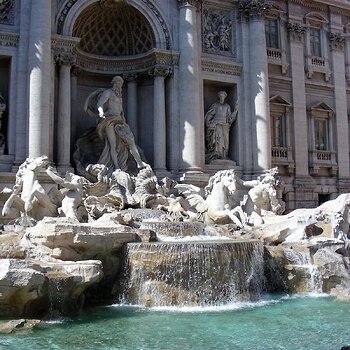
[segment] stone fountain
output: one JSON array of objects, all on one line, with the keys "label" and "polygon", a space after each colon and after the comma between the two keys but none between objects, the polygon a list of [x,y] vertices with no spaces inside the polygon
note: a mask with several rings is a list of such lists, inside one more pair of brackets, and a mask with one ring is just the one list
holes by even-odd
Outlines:
[{"label": "stone fountain", "polygon": [[[284,204],[280,196],[282,184],[275,169],[271,169],[253,180],[243,181],[234,170],[222,170],[211,176],[205,189],[168,178],[158,179],[151,168],[143,159],[124,117],[122,108],[121,89],[122,79],[115,78],[112,89],[97,90],[89,96],[86,105],[88,113],[98,118],[97,128],[79,138],[74,156],[76,163],[76,173],[68,173],[63,177],[57,173],[47,156],[28,159],[19,167],[13,189],[4,189],[0,195],[3,205],[2,213],[4,218],[12,216],[14,220],[7,222],[0,237],[0,317],[42,316],[77,312],[86,305],[110,304],[116,302],[147,306],[204,306],[258,299],[263,291],[310,292],[324,292],[347,298],[350,290],[350,257],[348,245],[350,194],[345,194],[314,209],[299,209],[283,216]],[[41,180],[45,177],[52,180],[52,185],[44,186]]]}]

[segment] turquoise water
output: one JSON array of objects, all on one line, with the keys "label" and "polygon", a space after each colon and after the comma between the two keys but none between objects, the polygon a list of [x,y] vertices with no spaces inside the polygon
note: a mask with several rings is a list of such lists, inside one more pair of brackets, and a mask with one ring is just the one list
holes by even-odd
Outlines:
[{"label": "turquoise water", "polygon": [[316,298],[306,297],[269,297],[257,303],[244,303],[208,309],[144,309],[133,307],[114,306],[90,310],[77,317],[54,322],[44,323],[35,329],[12,335],[0,335],[0,350],[15,350],[56,350],[178,350],[204,350],[208,349],[227,350],[245,350],[249,349],[262,350],[286,349],[291,350],[340,350],[341,346],[350,344],[350,303],[337,301],[331,298],[321,297]]}]

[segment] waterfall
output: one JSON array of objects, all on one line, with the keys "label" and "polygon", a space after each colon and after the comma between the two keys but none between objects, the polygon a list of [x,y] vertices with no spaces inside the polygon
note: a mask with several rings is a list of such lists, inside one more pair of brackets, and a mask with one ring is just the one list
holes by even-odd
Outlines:
[{"label": "waterfall", "polygon": [[121,303],[134,305],[155,306],[168,306],[172,305],[181,306],[214,306],[242,300],[255,300],[259,298],[263,285],[263,244],[258,241],[223,241],[219,242],[128,243],[125,247],[125,255],[120,297]]},{"label": "waterfall", "polygon": [[322,293],[322,277],[318,267],[312,264],[312,260],[310,254],[308,250],[304,251],[297,251],[294,249],[289,249],[285,248],[283,251],[285,256],[290,263],[289,267],[294,270],[295,273],[298,277],[299,290],[310,293]]}]

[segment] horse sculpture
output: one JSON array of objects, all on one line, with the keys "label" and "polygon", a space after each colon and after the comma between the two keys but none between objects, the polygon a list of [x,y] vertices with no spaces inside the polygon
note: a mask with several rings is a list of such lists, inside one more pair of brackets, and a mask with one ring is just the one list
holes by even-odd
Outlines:
[{"label": "horse sculpture", "polygon": [[50,163],[50,162],[47,156],[43,156],[35,158],[27,158],[25,162],[20,166],[16,176],[16,180],[11,194],[5,203],[1,214],[4,216],[8,215],[11,207],[14,206],[20,211],[23,224],[27,225],[30,224],[30,218],[37,220],[41,219],[45,216],[57,216],[57,209],[41,184],[38,179],[38,174],[41,172],[46,170]]},{"label": "horse sculpture", "polygon": [[209,223],[223,224],[232,222],[236,224],[237,226],[242,227],[245,221],[245,216],[240,205],[240,199],[244,190],[243,181],[236,175],[234,170],[232,169],[218,172],[209,179],[209,182],[204,191],[198,187],[192,185],[182,184],[175,185],[180,193],[184,195],[189,202],[192,208],[198,215],[197,219],[201,219]]}]

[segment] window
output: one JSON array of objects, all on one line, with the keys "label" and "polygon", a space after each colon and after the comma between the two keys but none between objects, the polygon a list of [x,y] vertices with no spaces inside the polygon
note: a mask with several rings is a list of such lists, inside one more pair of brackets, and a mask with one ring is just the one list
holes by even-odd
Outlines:
[{"label": "window", "polygon": [[276,19],[267,19],[265,23],[265,24],[266,46],[270,48],[275,48],[279,49],[280,47],[279,39],[278,20]]},{"label": "window", "polygon": [[273,147],[287,147],[286,136],[286,132],[285,117],[282,115],[272,116],[273,130],[273,140],[272,138],[273,143]]},{"label": "window", "polygon": [[321,40],[321,30],[317,28],[312,28],[311,26],[310,31],[310,52],[312,56],[322,57]]},{"label": "window", "polygon": [[328,119],[316,119],[314,120],[315,140],[315,149],[325,151],[329,150],[328,131]]}]

